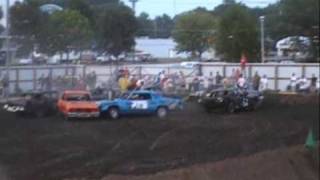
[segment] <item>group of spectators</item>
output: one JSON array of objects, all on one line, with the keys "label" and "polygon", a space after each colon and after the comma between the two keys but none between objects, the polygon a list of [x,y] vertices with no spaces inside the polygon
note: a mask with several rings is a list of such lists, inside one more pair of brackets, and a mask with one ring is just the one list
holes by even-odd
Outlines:
[{"label": "group of spectators", "polygon": [[303,75],[301,77],[297,77],[295,73],[292,73],[289,84],[288,83],[287,89],[288,91],[301,92],[315,92],[320,89],[320,84],[318,78],[314,75],[316,74],[312,74],[312,78],[311,76],[310,81]]},{"label": "group of spectators", "polygon": [[242,87],[252,84],[254,89],[259,90],[266,90],[268,87],[268,79],[266,75],[263,75],[261,78],[257,71],[251,80],[249,79],[242,74],[243,72],[239,69],[233,69],[231,76],[225,77],[218,71],[214,73],[210,72],[208,76],[191,74],[192,75],[185,75],[182,71],[176,72],[170,74],[163,70],[156,75],[144,75],[140,77],[134,75],[130,75],[129,71],[125,71],[119,76],[118,80],[118,84],[121,92],[125,92],[129,90],[138,89],[149,89],[153,87],[153,89],[161,90],[168,93],[189,92],[194,93],[207,91],[219,87],[227,88],[232,87],[236,85]]}]

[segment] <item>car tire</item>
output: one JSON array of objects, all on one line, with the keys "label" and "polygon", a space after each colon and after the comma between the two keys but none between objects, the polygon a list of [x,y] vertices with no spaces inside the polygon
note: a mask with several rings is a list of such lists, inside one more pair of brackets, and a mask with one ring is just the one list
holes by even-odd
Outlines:
[{"label": "car tire", "polygon": [[157,113],[157,117],[161,119],[166,118],[168,113],[168,109],[165,107],[159,107],[156,112]]},{"label": "car tire", "polygon": [[120,115],[119,109],[115,107],[111,107],[108,111],[108,114],[111,119],[119,119]]},{"label": "car tire", "polygon": [[66,121],[70,121],[72,119],[66,115],[63,115],[64,120]]},{"label": "car tire", "polygon": [[227,112],[233,114],[231,113],[235,113],[235,104],[232,102],[230,102],[227,107]]}]

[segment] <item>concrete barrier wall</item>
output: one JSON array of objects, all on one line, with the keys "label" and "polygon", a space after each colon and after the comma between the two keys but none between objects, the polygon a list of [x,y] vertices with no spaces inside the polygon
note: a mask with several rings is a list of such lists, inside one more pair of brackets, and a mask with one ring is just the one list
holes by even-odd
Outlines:
[{"label": "concrete barrier wall", "polygon": [[59,76],[64,76],[66,75],[76,77],[85,73],[85,68],[84,66],[72,65],[65,65],[61,66],[14,66],[10,67],[7,69],[4,67],[0,67],[0,79],[1,81],[4,75],[5,75],[8,70],[9,74],[9,89],[10,93],[14,93],[16,88],[17,87],[18,87],[23,91],[30,91],[37,90],[39,87],[39,81],[38,83],[39,78],[43,75],[46,77],[50,76],[52,80],[53,79]]},{"label": "concrete barrier wall", "polygon": [[[224,76],[231,76],[232,70],[240,67],[238,63],[219,64],[217,63],[202,63],[199,68],[185,68],[180,66],[180,64],[136,64],[116,66],[114,65],[69,65],[41,66],[18,66],[9,68],[10,82],[10,92],[14,92],[15,86],[18,85],[21,90],[25,91],[32,90],[36,90],[38,86],[38,80],[42,74],[46,76],[49,75],[54,77],[67,75],[77,77],[84,77],[85,74],[95,71],[97,75],[97,84],[102,83],[107,81],[114,76],[117,69],[126,68],[130,71],[130,73],[138,76],[145,75],[155,75],[164,70],[167,73],[172,74],[170,73],[182,72],[188,76],[196,75],[200,69],[204,76],[208,76],[212,72],[215,77],[216,72],[218,72]],[[308,64],[267,64],[253,63],[246,66],[246,77],[251,78],[255,72],[258,72],[260,76],[265,75],[269,78],[269,88],[275,90],[285,90],[288,83],[293,72],[300,78],[304,74],[307,78],[311,78],[312,74],[316,75],[319,80],[319,64],[312,63]],[[0,78],[6,73],[6,69],[2,67],[0,69]]]}]

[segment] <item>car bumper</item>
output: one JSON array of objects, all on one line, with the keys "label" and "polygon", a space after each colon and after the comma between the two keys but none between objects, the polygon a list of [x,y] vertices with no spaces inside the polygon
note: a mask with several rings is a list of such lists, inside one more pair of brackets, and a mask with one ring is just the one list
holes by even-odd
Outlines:
[{"label": "car bumper", "polygon": [[89,112],[91,113],[87,112],[85,113],[83,112],[70,112],[66,114],[67,117],[72,118],[96,118],[100,116],[100,113],[98,112]]}]

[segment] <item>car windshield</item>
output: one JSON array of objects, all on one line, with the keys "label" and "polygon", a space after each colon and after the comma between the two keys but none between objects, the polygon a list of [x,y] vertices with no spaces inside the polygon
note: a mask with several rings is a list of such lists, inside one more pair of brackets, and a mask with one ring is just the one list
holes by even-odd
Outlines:
[{"label": "car windshield", "polygon": [[63,99],[67,101],[90,101],[90,96],[87,94],[67,94],[69,95],[64,95],[64,98]]}]

